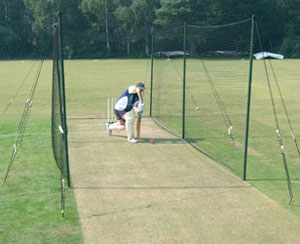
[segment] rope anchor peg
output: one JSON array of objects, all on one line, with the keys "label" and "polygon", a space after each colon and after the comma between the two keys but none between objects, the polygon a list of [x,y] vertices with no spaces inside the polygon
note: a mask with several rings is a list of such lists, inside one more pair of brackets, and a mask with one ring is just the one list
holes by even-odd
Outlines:
[{"label": "rope anchor peg", "polygon": [[291,198],[289,204],[289,205],[293,205],[295,201],[295,199],[293,198]]},{"label": "rope anchor peg", "polygon": [[64,131],[61,125],[59,125],[58,128],[61,134],[64,134]]},{"label": "rope anchor peg", "polygon": [[25,101],[25,105],[29,105],[30,101],[30,98],[29,98]]},{"label": "rope anchor peg", "polygon": [[17,145],[15,144],[13,144],[13,148],[15,155],[17,152]]},{"label": "rope anchor peg", "polygon": [[291,135],[294,141],[296,140],[296,137],[292,131],[291,134]]},{"label": "rope anchor peg", "polygon": [[281,139],[281,136],[279,128],[278,130],[277,128],[276,132],[279,139]]}]

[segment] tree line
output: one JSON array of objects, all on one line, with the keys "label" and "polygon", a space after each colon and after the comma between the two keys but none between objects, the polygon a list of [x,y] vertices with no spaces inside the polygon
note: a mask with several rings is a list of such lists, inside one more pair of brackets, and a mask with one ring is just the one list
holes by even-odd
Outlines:
[{"label": "tree line", "polygon": [[57,22],[59,9],[63,15],[63,30],[65,53],[67,58],[86,58],[119,56],[136,57],[143,57],[149,55],[151,44],[151,27],[161,31],[176,27],[181,28],[185,22],[195,25],[218,25],[243,20],[255,15],[259,26],[265,51],[279,52],[290,58],[300,58],[300,0],[171,0],[0,0],[0,59],[35,58],[42,54],[47,57],[52,57],[52,46],[53,24]]}]

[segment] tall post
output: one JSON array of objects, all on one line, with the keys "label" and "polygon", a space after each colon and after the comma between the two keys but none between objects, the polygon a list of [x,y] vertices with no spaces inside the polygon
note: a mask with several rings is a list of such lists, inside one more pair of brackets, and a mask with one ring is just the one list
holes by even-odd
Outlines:
[{"label": "tall post", "polygon": [[65,156],[67,172],[67,178],[69,188],[71,186],[70,179],[69,161],[68,148],[68,131],[66,119],[67,119],[66,112],[66,108],[65,89],[64,68],[64,61],[63,50],[62,31],[62,12],[59,12],[59,45],[60,57],[61,63],[60,61],[61,71],[61,89],[63,108],[62,106],[63,114],[63,122],[64,132],[65,152]]},{"label": "tall post", "polygon": [[182,109],[182,139],[186,138],[185,137],[185,99],[186,81],[186,40],[187,28],[187,24],[185,21],[184,26],[184,34],[183,47],[184,51],[183,62],[183,86]]},{"label": "tall post", "polygon": [[255,17],[253,14],[252,18],[251,35],[250,49],[249,66],[248,91],[247,108],[246,120],[245,137],[244,157],[244,165],[243,176],[243,180],[246,181],[247,165],[248,146],[249,128],[250,114],[251,94],[252,79],[253,59],[254,39],[254,29],[255,21]]},{"label": "tall post", "polygon": [[151,31],[151,73],[150,90],[150,117],[152,117],[152,109],[153,93],[153,62],[154,46],[154,29],[152,26]]}]

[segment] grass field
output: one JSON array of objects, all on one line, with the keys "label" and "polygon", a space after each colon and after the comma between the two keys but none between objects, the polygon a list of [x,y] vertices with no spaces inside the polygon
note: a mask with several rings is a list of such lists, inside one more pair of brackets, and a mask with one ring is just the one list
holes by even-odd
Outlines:
[{"label": "grass field", "polygon": [[[60,216],[60,192],[59,173],[53,158],[51,144],[51,62],[47,60],[42,71],[24,140],[5,186],[0,187],[1,202],[0,215],[4,221],[0,222],[0,243],[84,243],[73,189],[67,190],[66,218]],[[264,72],[261,60],[254,63],[252,108],[249,147],[248,178],[250,183],[296,216],[300,216],[298,204],[300,197],[299,181],[300,163],[290,138],[288,128],[282,112],[282,107],[278,106],[279,117],[282,125],[282,130],[296,203],[291,206],[287,205],[289,200],[281,157],[275,132],[274,121],[268,92],[264,78]],[[83,131],[86,135],[91,134],[90,140],[96,143],[99,138],[94,138],[95,128],[87,123],[81,125],[81,120],[88,119],[98,121],[105,120],[108,97],[118,97],[125,87],[136,82],[147,80],[146,85],[149,88],[150,67],[149,60],[71,60],[65,62],[67,101],[67,108],[70,130],[76,132],[72,138],[76,141],[76,133]],[[237,175],[241,176],[242,164],[243,134],[239,131],[235,136],[235,144],[220,130],[225,126],[212,118],[210,123],[204,120],[209,116],[209,103],[203,103],[209,92],[204,96],[194,77],[188,84],[191,92],[187,93],[191,118],[187,121],[191,140],[206,152],[228,167]],[[35,75],[34,70],[29,76],[7,112],[0,117],[1,139],[0,143],[1,157],[0,171],[3,178],[6,171],[20,118]],[[166,117],[161,119],[179,134],[181,126],[181,82],[179,78],[181,66],[180,61],[175,61],[176,69],[172,63],[168,63],[165,71],[161,71],[161,81],[168,85],[160,84],[161,89],[166,88],[175,103],[164,103],[163,96],[157,96],[165,105],[161,114],[166,113]],[[297,60],[273,61],[277,73],[291,118],[297,136],[300,132],[298,107],[299,99],[296,92],[300,85],[297,79]],[[0,90],[1,111],[4,111],[10,100],[15,94],[28,71],[36,61],[2,61],[0,68],[1,77]],[[115,149],[108,151],[105,147],[106,153],[96,156],[92,150],[88,156],[79,153],[77,160],[83,163],[91,158],[105,159],[117,153]],[[122,172],[114,175],[104,164],[103,168],[119,186],[131,184],[140,185],[144,182],[123,181]],[[236,90],[232,89],[228,90],[223,86],[222,96],[245,98],[243,86]],[[234,114],[239,125],[244,125],[244,108],[239,102]],[[165,143],[165,150],[181,145],[175,137],[172,143]],[[200,109],[195,112],[195,104],[191,102],[190,94],[197,98]],[[148,180],[146,170],[140,167],[142,176],[138,179]],[[93,168],[87,168],[83,175],[87,176],[94,173]],[[167,166],[160,166],[162,176],[169,170]],[[145,93],[146,106],[149,104],[149,89]],[[167,234],[176,233],[176,229],[163,229]],[[176,175],[170,177],[174,180],[180,176],[180,166]],[[81,147],[77,150],[73,148],[73,152],[90,149]],[[112,219],[106,226],[117,224]],[[133,202],[135,196],[129,196],[129,202]],[[205,104],[206,110],[202,110],[201,104]],[[103,184],[111,178],[104,178]],[[81,178],[80,174],[76,174],[77,179]],[[275,102],[279,102],[277,93]],[[188,230],[188,219],[185,224]],[[208,124],[214,125],[213,130]],[[152,221],[158,221],[158,216]],[[148,106],[145,114],[149,113]],[[203,129],[202,124],[208,125]],[[191,176],[196,179],[197,174]],[[162,138],[161,142],[168,141]],[[77,126],[83,126],[80,130]],[[194,172],[196,168],[190,168]],[[130,169],[134,170],[132,164]],[[186,167],[183,167],[186,174]]]},{"label": "grass field", "polygon": [[[51,142],[51,78],[52,61],[45,62],[37,88],[31,113],[25,133],[22,148],[20,148],[5,185],[3,187],[3,182],[15,141],[18,125],[22,115],[26,101],[35,77],[39,61],[1,61],[0,66],[1,79],[0,88],[1,97],[0,142],[1,159],[0,170],[1,174],[0,199],[0,214],[1,218],[0,227],[0,243],[82,243],[82,237],[74,195],[71,189],[67,191],[66,217],[62,218],[60,212],[60,174],[53,157]],[[15,95],[28,72],[35,65],[17,95]],[[3,112],[14,95],[13,103],[4,115]]]},{"label": "grass field", "polygon": [[[187,59],[186,85],[185,138],[199,147],[205,152],[230,169],[239,177],[243,178],[243,164],[247,101],[249,66],[249,62],[241,60],[206,60],[202,64],[201,60]],[[287,121],[274,79],[278,80],[293,129],[296,136],[300,134],[299,119],[300,121],[297,92],[300,86],[297,71],[298,60],[271,60],[266,60],[266,65],[271,86],[282,138],[284,144],[288,167],[296,202],[293,206],[289,206],[289,197],[284,169],[276,132],[276,127],[264,65],[264,61],[254,61],[253,70],[248,159],[247,178],[253,185],[266,194],[294,213],[299,215],[299,200],[300,194],[299,183],[300,161]],[[167,126],[173,128],[180,136],[182,132],[182,61],[176,60],[156,60],[156,69],[154,85],[154,110],[153,115],[164,122]],[[228,127],[217,104],[215,96],[209,84],[209,80],[213,81],[219,97],[225,105],[228,116],[231,120],[233,128],[232,137],[228,136]],[[271,63],[276,75],[274,76],[271,67]],[[204,63],[208,71],[204,72]]]}]

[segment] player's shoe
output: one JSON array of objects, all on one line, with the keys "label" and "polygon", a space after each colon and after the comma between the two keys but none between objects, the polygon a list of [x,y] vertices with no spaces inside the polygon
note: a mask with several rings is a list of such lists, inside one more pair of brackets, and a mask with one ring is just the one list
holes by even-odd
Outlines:
[{"label": "player's shoe", "polygon": [[127,141],[131,143],[139,143],[137,142],[139,141],[134,138],[128,138]]},{"label": "player's shoe", "polygon": [[109,135],[111,135],[112,134],[112,130],[110,128],[110,124],[112,123],[107,122],[106,124],[106,128]]}]

